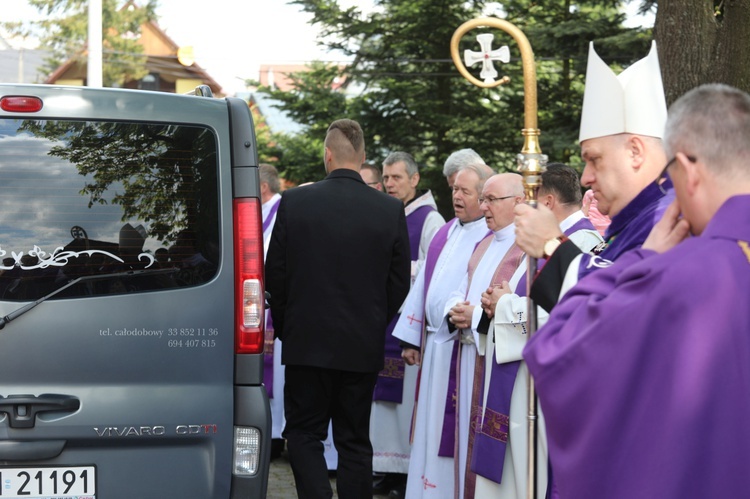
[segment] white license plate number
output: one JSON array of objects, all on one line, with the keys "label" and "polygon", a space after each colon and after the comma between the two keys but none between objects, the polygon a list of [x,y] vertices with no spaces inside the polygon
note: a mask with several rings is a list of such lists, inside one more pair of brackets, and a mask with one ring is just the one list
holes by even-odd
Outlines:
[{"label": "white license plate number", "polygon": [[78,467],[47,467],[25,468],[12,468],[0,467],[0,499],[35,499],[46,498],[95,499],[96,493],[96,468],[92,466],[80,466]]}]

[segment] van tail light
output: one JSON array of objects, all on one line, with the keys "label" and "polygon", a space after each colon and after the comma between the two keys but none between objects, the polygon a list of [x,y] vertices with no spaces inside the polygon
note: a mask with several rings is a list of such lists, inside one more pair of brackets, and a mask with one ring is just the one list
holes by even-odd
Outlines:
[{"label": "van tail light", "polygon": [[9,112],[18,112],[31,113],[40,111],[44,105],[40,98],[32,96],[5,96],[0,99],[0,109]]},{"label": "van tail light", "polygon": [[256,198],[240,198],[233,201],[235,271],[235,354],[248,354],[263,353],[264,335],[265,296],[263,278],[263,238],[260,200]]}]

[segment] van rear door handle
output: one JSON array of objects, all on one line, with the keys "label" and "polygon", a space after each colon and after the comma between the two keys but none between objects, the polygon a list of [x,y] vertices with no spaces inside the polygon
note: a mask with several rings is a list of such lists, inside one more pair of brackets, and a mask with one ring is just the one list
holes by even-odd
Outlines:
[{"label": "van rear door handle", "polygon": [[0,441],[0,461],[31,461],[45,459],[51,459],[60,455],[66,444],[66,440],[23,441],[13,440]]},{"label": "van rear door handle", "polygon": [[73,412],[79,409],[80,405],[80,400],[71,396],[56,394],[43,394],[38,396],[28,395],[10,395],[7,397],[0,396],[0,413],[4,412],[8,415],[11,428],[33,428],[35,425],[36,415],[41,412]]}]

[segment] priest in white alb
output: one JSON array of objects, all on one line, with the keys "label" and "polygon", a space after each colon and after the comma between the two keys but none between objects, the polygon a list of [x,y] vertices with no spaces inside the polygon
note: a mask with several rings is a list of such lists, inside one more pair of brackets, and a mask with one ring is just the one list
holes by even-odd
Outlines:
[{"label": "priest in white alb", "polygon": [[488,231],[479,206],[479,198],[485,181],[493,172],[487,165],[479,163],[466,166],[459,170],[454,179],[452,199],[456,217],[443,226],[434,236],[427,253],[425,263],[419,272],[406,300],[400,317],[392,334],[401,340],[403,349],[402,354],[407,364],[420,364],[417,395],[412,433],[412,445],[407,482],[406,495],[409,499],[430,498],[438,499],[454,494],[454,463],[453,448],[447,455],[440,455],[439,448],[452,347],[451,342],[437,343],[433,340],[439,327],[447,328],[443,309],[448,298],[459,286],[466,273],[469,259],[477,243],[487,235]]},{"label": "priest in white alb", "polygon": [[476,475],[469,471],[467,457],[473,444],[474,432],[469,429],[477,426],[471,421],[479,416],[484,362],[481,357],[486,347],[486,335],[479,333],[477,329],[483,313],[481,306],[481,295],[492,284],[510,280],[518,267],[526,264],[524,255],[514,243],[513,208],[524,201],[524,190],[521,176],[513,173],[503,173],[491,177],[485,182],[480,205],[485,216],[486,225],[492,232],[478,244],[469,261],[467,273],[457,291],[452,294],[443,310],[448,322],[448,331],[438,331],[435,341],[449,341],[453,346],[450,376],[444,402],[445,414],[440,445],[441,452],[453,449],[457,458],[454,468],[456,498],[473,497]]}]

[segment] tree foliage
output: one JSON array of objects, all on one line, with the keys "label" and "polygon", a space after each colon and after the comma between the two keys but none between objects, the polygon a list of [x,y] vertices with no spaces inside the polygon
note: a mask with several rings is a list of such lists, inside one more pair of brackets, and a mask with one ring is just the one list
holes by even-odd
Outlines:
[{"label": "tree foliage", "polygon": [[[331,49],[341,51],[353,59],[342,71],[354,96],[343,100],[331,88],[330,77],[341,69],[330,67],[327,80],[324,66],[318,65],[312,77],[300,77],[298,90],[286,94],[270,92],[295,119],[307,125],[309,135],[318,138],[333,118],[348,117],[360,121],[367,137],[367,157],[378,165],[390,151],[402,150],[412,153],[423,168],[421,187],[429,187],[436,193],[442,213],[450,215],[450,199],[441,168],[449,153],[470,146],[498,171],[515,170],[515,157],[523,145],[523,85],[520,55],[513,39],[502,31],[486,29],[470,31],[460,42],[460,54],[464,49],[479,50],[475,35],[490,31],[496,36],[492,46],[509,45],[512,61],[496,69],[511,78],[510,84],[493,89],[479,89],[462,78],[452,62],[449,47],[452,34],[465,21],[485,15],[490,3],[484,0],[378,0],[374,11],[365,15],[356,8],[341,8],[336,0],[297,0],[292,2],[313,15],[313,20],[321,29],[321,42]],[[577,137],[588,41],[595,40],[604,60],[616,60],[624,66],[646,55],[649,33],[622,27],[621,2],[614,0],[591,0],[577,3],[569,0],[515,0],[503,2],[501,16],[525,32],[535,52],[538,77],[540,144],[551,160],[577,163]],[[295,166],[281,161],[281,169]],[[320,165],[320,149],[315,164]],[[324,174],[318,166],[317,176]]]},{"label": "tree foliage", "polygon": [[83,180],[80,194],[89,198],[88,206],[109,204],[121,206],[123,221],[137,219],[148,223],[149,235],[160,241],[175,241],[180,231],[186,228],[206,234],[214,233],[218,229],[212,225],[218,218],[215,190],[195,188],[201,185],[216,185],[216,159],[215,137],[209,130],[199,127],[112,122],[57,121],[51,120],[26,120],[19,129],[36,137],[42,137],[58,144],[50,148],[49,155],[60,158],[76,166]]},{"label": "tree foliage", "polygon": [[[147,74],[145,66],[146,59],[143,55],[143,48],[138,42],[141,24],[155,19],[156,0],[146,0],[140,8],[131,1],[113,0],[102,0],[103,48],[103,81],[105,86],[118,86],[129,80],[138,80]],[[28,0],[29,4],[43,15],[43,20],[24,23],[3,23],[10,32],[24,36],[34,35],[38,37],[42,45],[49,49],[51,55],[45,60],[44,73],[50,74],[68,59],[83,60],[87,57],[88,17],[88,0]]]}]

